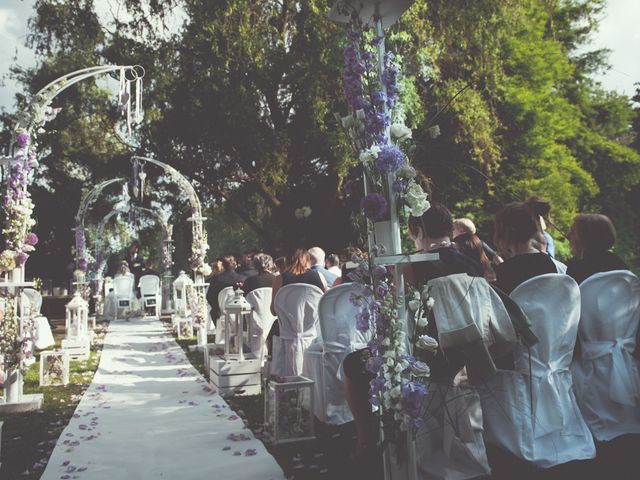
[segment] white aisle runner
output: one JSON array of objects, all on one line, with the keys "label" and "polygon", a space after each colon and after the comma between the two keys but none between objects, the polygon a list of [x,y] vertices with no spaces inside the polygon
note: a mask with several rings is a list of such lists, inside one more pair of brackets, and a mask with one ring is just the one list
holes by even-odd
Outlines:
[{"label": "white aisle runner", "polygon": [[82,398],[69,424],[62,433],[41,480],[126,480],[283,479],[283,473],[275,460],[219,395],[212,393],[203,377],[192,367],[181,348],[157,319],[133,319],[129,322],[123,320],[111,323],[106,337],[100,365],[93,382]]}]

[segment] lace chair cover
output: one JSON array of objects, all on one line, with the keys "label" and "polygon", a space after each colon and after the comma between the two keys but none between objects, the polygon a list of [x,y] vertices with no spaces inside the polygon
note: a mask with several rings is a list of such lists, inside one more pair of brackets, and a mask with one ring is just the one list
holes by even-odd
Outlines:
[{"label": "lace chair cover", "polygon": [[[219,292],[218,297],[218,302],[220,315],[217,321],[216,328],[216,335],[215,339],[216,343],[225,343],[225,336],[224,331],[225,321],[226,305],[229,300],[234,296],[234,288],[230,286],[224,288]],[[232,335],[235,333],[231,331]]]},{"label": "lace chair cover", "polygon": [[500,370],[480,391],[485,421],[485,440],[510,451],[515,455],[544,469],[574,460],[588,459],[596,456],[593,439],[578,407],[572,388],[572,376],[569,369],[576,339],[580,313],[580,290],[573,279],[563,274],[545,274],[526,281],[512,292],[511,297],[522,309],[532,322],[532,330],[540,341],[529,350],[518,345],[514,353],[515,371]]},{"label": "lace chair cover", "polygon": [[600,441],[607,441],[625,434],[640,434],[640,362],[633,356],[640,319],[640,279],[630,271],[620,270],[595,274],[580,284],[582,309],[579,329],[580,357],[575,358],[571,367],[574,379],[574,389],[583,415],[596,439]]},{"label": "lace chair cover", "polygon": [[280,333],[280,337],[274,337],[273,345],[272,366],[271,372],[276,375],[283,376],[295,376],[302,375],[303,371],[304,352],[311,344],[318,334],[317,326],[318,322],[318,305],[323,293],[318,287],[306,284],[290,284],[283,287],[279,290],[275,298],[275,308],[278,318]]},{"label": "lace chair cover", "polygon": [[350,282],[334,287],[326,292],[321,298],[318,306],[321,340],[311,346],[304,352],[303,375],[315,381],[314,398],[315,415],[320,421],[333,425],[340,425],[354,420],[345,398],[344,387],[339,373],[343,360],[351,352],[366,347],[371,333],[364,334],[356,329],[355,317],[358,312],[358,308],[352,305],[348,298],[353,290]]},{"label": "lace chair cover", "polygon": [[[141,298],[144,307],[151,306],[155,307],[155,314],[159,319],[162,299],[160,285],[160,277],[153,275],[144,275],[140,277],[139,284]],[[150,300],[156,300],[154,302]]]},{"label": "lace chair cover", "polygon": [[272,300],[272,288],[266,287],[253,290],[246,296],[247,302],[252,306],[253,310],[251,317],[253,337],[250,340],[251,352],[264,363],[267,357],[266,344],[266,339],[276,318],[271,312],[270,308]]},{"label": "lace chair cover", "polygon": [[36,348],[41,350],[56,344],[47,318],[41,315],[42,299],[42,295],[37,290],[31,289],[24,289],[23,293],[27,298],[30,304],[32,314],[34,317],[34,344]]}]

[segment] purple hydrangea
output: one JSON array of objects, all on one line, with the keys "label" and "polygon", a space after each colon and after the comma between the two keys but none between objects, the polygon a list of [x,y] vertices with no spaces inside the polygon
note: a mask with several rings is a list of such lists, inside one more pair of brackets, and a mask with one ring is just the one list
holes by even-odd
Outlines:
[{"label": "purple hydrangea", "polygon": [[387,201],[383,195],[374,193],[366,196],[362,199],[360,205],[366,217],[374,221],[383,219],[386,215],[388,210],[388,205]]},{"label": "purple hydrangea", "polygon": [[389,173],[398,171],[404,164],[405,160],[404,152],[394,145],[384,145],[381,149],[376,160],[378,167],[381,171]]},{"label": "purple hydrangea", "polygon": [[426,386],[419,382],[410,382],[402,387],[402,392],[401,405],[406,414],[407,414],[413,418],[419,417],[424,397],[427,395],[427,391]]},{"label": "purple hydrangea", "polygon": [[25,147],[28,143],[30,139],[30,137],[28,133],[24,132],[18,135],[16,142],[18,147],[21,148]]},{"label": "purple hydrangea", "polygon": [[33,246],[37,245],[39,240],[36,234],[32,232],[28,234],[27,234],[24,241],[27,245]]},{"label": "purple hydrangea", "polygon": [[359,331],[364,332],[368,332],[369,328],[371,316],[368,310],[364,309],[356,314],[356,327]]},{"label": "purple hydrangea", "polygon": [[78,261],[78,268],[83,271],[86,271],[88,267],[88,263],[86,259],[83,258]]}]

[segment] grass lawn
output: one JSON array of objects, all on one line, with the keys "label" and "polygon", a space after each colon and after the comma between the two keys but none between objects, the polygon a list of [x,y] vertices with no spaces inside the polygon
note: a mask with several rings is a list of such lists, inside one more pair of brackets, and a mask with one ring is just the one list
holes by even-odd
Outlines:
[{"label": "grass lawn", "polygon": [[[4,422],[2,434],[2,450],[0,478],[4,480],[39,479],[61,433],[66,426],[82,396],[91,383],[99,363],[100,355],[108,322],[97,323],[95,340],[88,360],[83,362],[71,360],[68,386],[57,386],[39,387],[39,355],[37,362],[30,366],[24,377],[24,393],[44,393],[43,409],[37,411],[6,415],[0,415],[0,421]],[[56,341],[55,348],[59,348],[63,337],[64,323],[61,328],[55,328],[54,333]]]}]

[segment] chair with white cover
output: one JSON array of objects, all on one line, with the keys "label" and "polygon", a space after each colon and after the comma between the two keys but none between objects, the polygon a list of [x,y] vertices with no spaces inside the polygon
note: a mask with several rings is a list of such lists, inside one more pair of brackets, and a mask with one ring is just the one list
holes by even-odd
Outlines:
[{"label": "chair with white cover", "polygon": [[273,338],[273,349],[271,373],[280,376],[302,376],[303,370],[304,352],[318,335],[318,305],[323,293],[320,288],[307,284],[297,283],[283,286],[278,291],[274,300],[274,304],[278,319],[280,335]]},{"label": "chair with white cover", "polygon": [[578,333],[580,356],[574,359],[572,366],[575,393],[582,412],[595,438],[599,441],[608,441],[625,434],[640,434],[640,362],[633,356],[640,320],[640,279],[627,269],[595,274],[581,282],[582,304],[581,319]]},{"label": "chair with white cover", "polygon": [[140,277],[139,283],[140,293],[143,308],[154,308],[155,312],[155,316],[159,318],[160,316],[162,297],[160,285],[160,278],[155,275],[144,275]]},{"label": "chair with white cover", "polygon": [[215,339],[216,343],[225,343],[225,335],[224,331],[225,323],[226,305],[234,296],[234,286],[224,287],[219,293],[218,296],[218,303],[220,315],[217,320],[216,327],[216,334]]},{"label": "chair with white cover", "polygon": [[321,340],[316,347],[316,342],[304,352],[303,375],[315,381],[314,398],[315,417],[322,422],[333,425],[340,425],[354,420],[351,411],[346,401],[343,382],[339,378],[340,367],[346,355],[356,350],[365,348],[371,337],[371,332],[363,333],[356,329],[356,318],[359,308],[353,305],[349,299],[354,287],[351,283],[345,283],[329,289],[321,298],[318,306]]},{"label": "chair with white cover", "polygon": [[35,320],[34,343],[36,348],[41,350],[56,344],[47,318],[41,315],[42,299],[42,295],[36,289],[24,289],[23,293],[28,299],[31,306],[31,310]]},{"label": "chair with white cover", "polygon": [[473,379],[478,383],[488,380],[496,371],[493,359],[512,351],[517,339],[515,330],[508,313],[501,299],[484,278],[470,276],[464,273],[440,277],[429,281],[430,295],[434,298],[433,317],[437,327],[439,345],[445,357],[459,358],[451,364],[459,365],[461,369],[457,372],[432,371],[433,379],[427,389],[427,395],[423,401],[422,424],[416,433],[416,448],[419,477],[427,479],[454,480],[470,479],[489,475],[490,469],[483,437],[483,415],[478,390],[466,378]]},{"label": "chair with white cover", "polygon": [[483,410],[486,441],[504,449],[540,468],[548,468],[571,461],[594,458],[596,453],[592,436],[578,406],[572,387],[573,381],[570,369],[580,317],[580,289],[570,276],[559,274],[545,274],[529,279],[520,285],[511,293],[511,297],[520,307],[531,321],[533,332],[540,341],[529,349],[518,344],[514,352],[514,370],[501,370],[480,390]]},{"label": "chair with white cover", "polygon": [[122,275],[114,277],[113,284],[115,306],[114,313],[114,320],[117,320],[120,309],[132,309],[135,297],[133,289],[134,287],[134,275]]},{"label": "chair with white cover", "polygon": [[252,352],[263,364],[267,356],[266,345],[266,339],[276,318],[271,312],[270,308],[272,301],[272,288],[268,287],[253,290],[247,294],[246,299],[253,309],[251,316],[252,328],[252,337],[249,341]]}]

